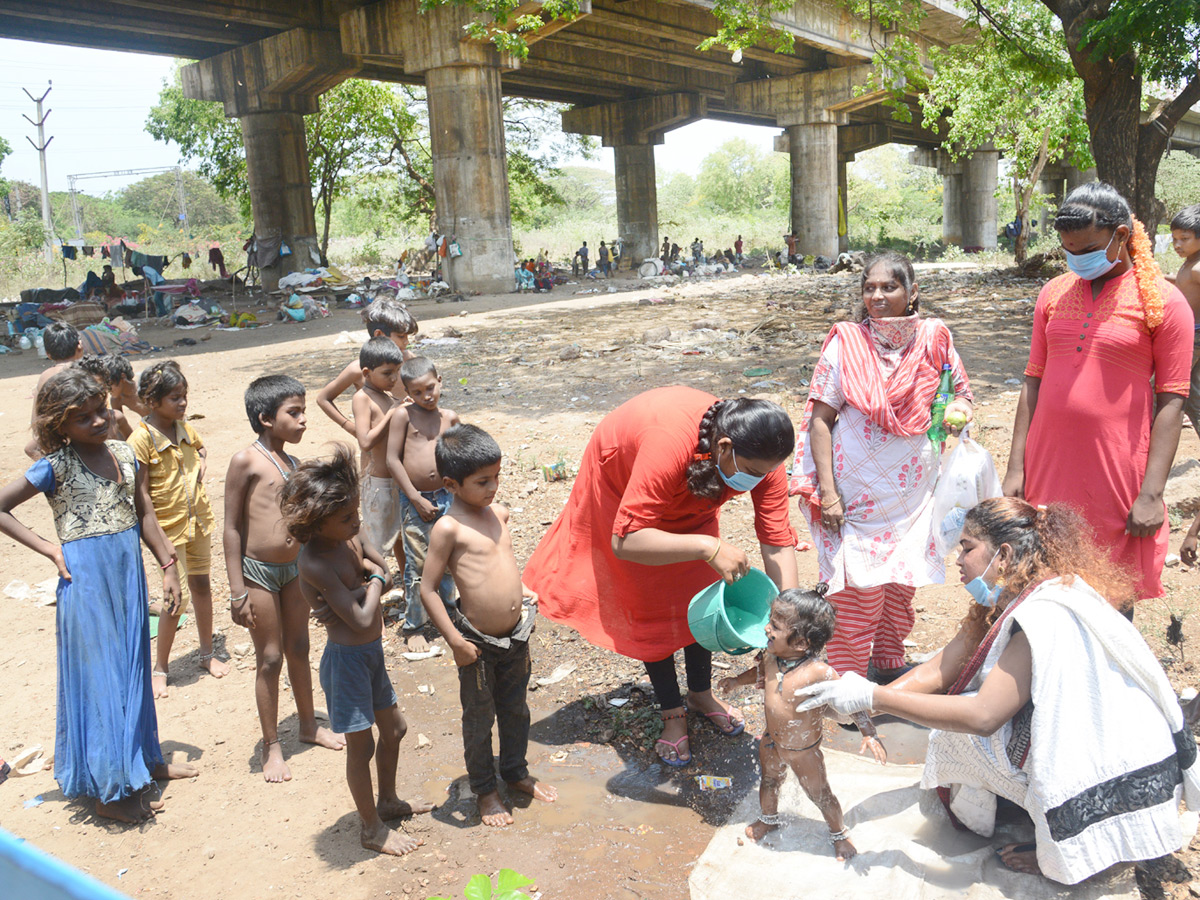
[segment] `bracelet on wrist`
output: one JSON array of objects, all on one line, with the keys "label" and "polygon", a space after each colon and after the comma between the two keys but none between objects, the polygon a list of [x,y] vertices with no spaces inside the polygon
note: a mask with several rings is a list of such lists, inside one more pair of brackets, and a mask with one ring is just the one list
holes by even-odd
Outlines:
[{"label": "bracelet on wrist", "polygon": [[383,575],[376,573],[372,573],[368,576],[367,581],[377,579],[384,588],[388,587],[387,586],[387,582]]},{"label": "bracelet on wrist", "polygon": [[823,509],[829,509],[833,507],[842,503],[840,496],[835,496],[831,501],[827,503],[822,500],[821,507]]},{"label": "bracelet on wrist", "polygon": [[718,537],[718,541],[711,555],[705,560],[706,564],[710,564],[710,566],[719,553],[722,545],[722,540]]},{"label": "bracelet on wrist", "polygon": [[245,602],[248,598],[248,590],[237,596],[230,596],[229,600],[231,604]]},{"label": "bracelet on wrist", "polygon": [[177,563],[177,558],[171,558],[167,563],[162,565],[161,568],[164,572],[165,571]]}]

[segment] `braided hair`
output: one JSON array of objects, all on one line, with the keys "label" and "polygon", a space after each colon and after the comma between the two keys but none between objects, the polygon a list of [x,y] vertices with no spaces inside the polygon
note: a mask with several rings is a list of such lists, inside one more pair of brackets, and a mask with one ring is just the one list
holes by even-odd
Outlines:
[{"label": "braided hair", "polygon": [[154,364],[143,371],[140,376],[138,386],[138,396],[148,406],[155,406],[180,386],[187,390],[187,381],[176,360],[164,360]]},{"label": "braided hair", "polygon": [[1080,231],[1093,227],[1112,231],[1122,225],[1130,229],[1128,249],[1135,272],[1138,293],[1147,327],[1152,330],[1163,322],[1163,298],[1160,285],[1162,273],[1154,257],[1151,241],[1142,223],[1134,217],[1127,201],[1112,185],[1098,181],[1080,185],[1070,192],[1057,212],[1054,223],[1057,231],[1061,233]]},{"label": "braided hair", "polygon": [[720,499],[725,486],[720,476],[714,452],[720,437],[730,438],[735,453],[746,458],[760,460],[786,459],[791,453],[795,442],[793,425],[788,415],[778,404],[760,399],[739,398],[732,400],[718,400],[707,409],[699,424],[697,446],[694,457],[686,471],[688,489],[695,497],[716,501]]}]

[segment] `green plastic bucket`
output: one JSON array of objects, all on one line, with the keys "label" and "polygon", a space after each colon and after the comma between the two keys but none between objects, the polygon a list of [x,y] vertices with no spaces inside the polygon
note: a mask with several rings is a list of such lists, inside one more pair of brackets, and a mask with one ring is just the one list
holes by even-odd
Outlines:
[{"label": "green plastic bucket", "polygon": [[766,646],[765,628],[769,618],[771,603],[780,591],[762,570],[751,568],[744,577],[731,584],[719,580],[696,594],[689,604],[688,615],[689,626],[696,641],[710,651],[738,655]]}]

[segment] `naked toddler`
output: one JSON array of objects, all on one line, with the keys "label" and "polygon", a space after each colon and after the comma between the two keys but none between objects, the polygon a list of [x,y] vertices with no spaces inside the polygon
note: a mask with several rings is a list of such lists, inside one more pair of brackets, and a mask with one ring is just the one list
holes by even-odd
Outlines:
[{"label": "naked toddler", "polygon": [[[736,677],[722,679],[717,687],[726,692],[738,686],[761,683],[764,691],[764,706],[767,728],[760,741],[761,782],[760,787],[760,817],[746,828],[746,835],[756,842],[779,827],[778,796],[789,767],[796,773],[802,789],[823,814],[838,861],[843,861],[857,854],[844,821],[841,807],[829,784],[820,747],[823,736],[822,711],[796,712],[795,691],[814,682],[837,679],[837,673],[817,657],[833,633],[836,619],[832,605],[820,593],[789,589],[774,599],[766,630],[768,644],[757,665]],[[868,716],[864,714],[853,717],[864,737],[860,753],[869,749],[881,764],[886,762],[886,753]]]}]

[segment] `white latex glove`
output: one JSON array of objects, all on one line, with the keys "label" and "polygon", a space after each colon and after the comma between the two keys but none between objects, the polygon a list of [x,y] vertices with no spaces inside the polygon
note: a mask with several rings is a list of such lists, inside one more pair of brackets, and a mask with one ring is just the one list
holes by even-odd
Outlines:
[{"label": "white latex glove", "polygon": [[837,714],[847,716],[862,712],[870,712],[873,707],[874,684],[865,678],[854,673],[847,673],[837,680],[821,682],[796,690],[796,697],[804,698],[797,708],[797,712],[806,712],[826,705]]}]

